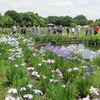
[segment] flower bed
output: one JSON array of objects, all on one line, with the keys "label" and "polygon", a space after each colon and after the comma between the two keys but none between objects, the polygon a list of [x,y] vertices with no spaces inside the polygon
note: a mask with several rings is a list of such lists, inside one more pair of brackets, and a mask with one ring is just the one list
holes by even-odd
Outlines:
[{"label": "flower bed", "polygon": [[5,100],[85,100],[83,99],[92,100],[99,100],[100,98],[100,84],[99,73],[100,69],[99,67],[100,65],[99,56],[94,58],[93,59],[92,63],[91,60],[88,62],[84,60],[80,52],[79,52],[77,47],[67,47],[66,49],[58,47],[54,47],[53,45],[49,44],[46,46],[42,52],[35,47],[35,42],[33,38],[24,36],[22,35],[11,36],[2,36],[0,39],[0,47],[4,47],[2,51],[2,49],[0,49],[0,55],[2,59],[0,59],[0,62],[4,61],[4,63],[7,67],[4,72],[7,78],[9,85],[8,94],[9,95],[5,96]]}]

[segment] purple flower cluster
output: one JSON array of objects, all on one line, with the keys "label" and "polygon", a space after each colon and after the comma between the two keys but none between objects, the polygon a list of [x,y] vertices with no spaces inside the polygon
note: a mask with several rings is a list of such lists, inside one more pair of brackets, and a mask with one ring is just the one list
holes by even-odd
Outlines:
[{"label": "purple flower cluster", "polygon": [[93,72],[94,65],[90,65],[89,67],[87,66],[81,66],[82,70],[83,68],[85,72],[84,76],[90,76],[91,74],[95,74],[95,72]]},{"label": "purple flower cluster", "polygon": [[[51,45],[51,43],[47,43],[49,44],[45,47],[46,49],[47,50],[48,50],[54,53],[55,55],[56,53],[59,57],[63,57],[66,61],[66,59],[74,60],[78,60],[80,62],[85,62],[85,60],[83,60],[77,57],[78,56],[72,57],[71,53],[73,52],[74,54],[74,49],[70,50],[68,46],[68,48],[62,48],[64,47],[60,48],[60,46],[54,47],[56,46]],[[76,50],[76,49],[75,48],[75,50]]]},{"label": "purple flower cluster", "polygon": [[34,33],[35,32],[30,32],[31,35],[38,37],[40,37],[40,34]]},{"label": "purple flower cluster", "polygon": [[66,49],[61,49],[59,46],[55,47],[52,45],[50,44],[52,43],[47,43],[49,44],[45,47],[46,49],[47,50],[48,50],[54,53],[55,54],[56,54],[60,57],[62,57],[68,59],[70,56],[71,58],[71,56],[70,52]]}]

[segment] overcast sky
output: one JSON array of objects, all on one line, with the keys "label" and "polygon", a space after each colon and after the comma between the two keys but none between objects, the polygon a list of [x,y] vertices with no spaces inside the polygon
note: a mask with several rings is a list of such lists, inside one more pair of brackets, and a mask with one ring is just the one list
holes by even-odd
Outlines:
[{"label": "overcast sky", "polygon": [[79,15],[83,14],[81,15],[87,16],[85,17],[89,20],[95,20],[100,18],[100,0],[0,0],[0,13],[3,15],[6,11],[10,10],[14,10],[18,12],[25,12],[30,11],[36,13],[38,13],[38,15],[43,17],[52,16],[65,16],[67,15],[74,18],[75,16]]}]

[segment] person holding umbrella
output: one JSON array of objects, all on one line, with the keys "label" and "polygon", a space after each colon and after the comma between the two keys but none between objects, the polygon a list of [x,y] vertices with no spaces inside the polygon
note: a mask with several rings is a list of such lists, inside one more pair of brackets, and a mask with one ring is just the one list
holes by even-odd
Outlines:
[{"label": "person holding umbrella", "polygon": [[94,35],[96,35],[98,33],[99,29],[99,27],[98,26],[94,26]]}]

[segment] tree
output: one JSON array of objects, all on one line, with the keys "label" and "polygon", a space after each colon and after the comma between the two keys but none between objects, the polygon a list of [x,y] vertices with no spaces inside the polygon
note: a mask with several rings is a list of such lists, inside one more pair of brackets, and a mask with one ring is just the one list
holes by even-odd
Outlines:
[{"label": "tree", "polygon": [[86,25],[88,24],[88,22],[87,18],[83,15],[79,15],[75,17],[74,18],[74,19],[77,25],[83,25],[81,26]]},{"label": "tree", "polygon": [[90,27],[94,25],[94,21],[92,20],[88,20],[88,24]]},{"label": "tree", "polygon": [[57,20],[60,20],[59,17],[55,16],[48,16],[47,19],[47,23],[51,23],[56,24],[56,21],[58,24],[59,21]]},{"label": "tree", "polygon": [[57,20],[56,18],[55,24],[57,25],[61,25],[62,21],[59,17]]},{"label": "tree", "polygon": [[100,19],[98,19],[95,21],[95,25],[96,25],[100,26]]},{"label": "tree", "polygon": [[46,24],[45,19],[41,17],[40,20],[40,24],[41,26],[45,26]]},{"label": "tree", "polygon": [[73,18],[69,16],[66,16],[62,18],[62,25],[64,26],[68,26],[69,27],[73,21]]},{"label": "tree", "polygon": [[16,23],[20,23],[18,24],[22,23],[22,17],[20,13],[18,13],[14,10],[10,10],[6,11],[4,15],[10,16],[15,22],[16,20]]},{"label": "tree", "polygon": [[4,15],[2,19],[3,25],[3,26],[7,27],[11,27],[17,23],[10,17],[10,16]]},{"label": "tree", "polygon": [[77,25],[75,23],[70,23],[72,24],[69,26],[74,27]]},{"label": "tree", "polygon": [[60,17],[56,16],[50,16],[46,19],[47,23],[52,23],[56,25],[69,26],[70,26],[73,21],[73,18],[69,16],[58,16]]}]

